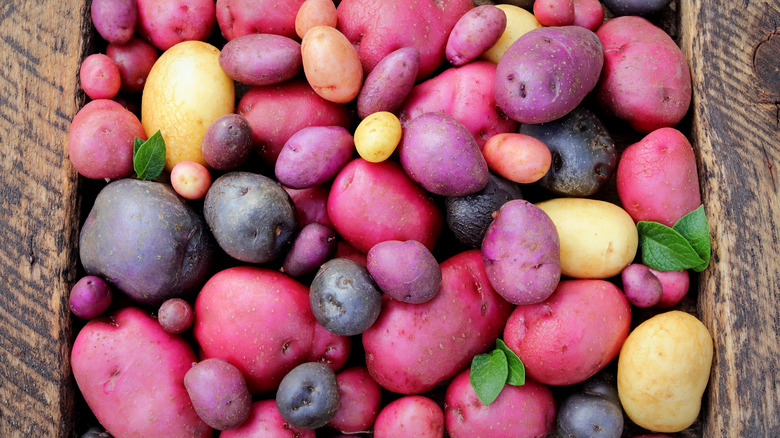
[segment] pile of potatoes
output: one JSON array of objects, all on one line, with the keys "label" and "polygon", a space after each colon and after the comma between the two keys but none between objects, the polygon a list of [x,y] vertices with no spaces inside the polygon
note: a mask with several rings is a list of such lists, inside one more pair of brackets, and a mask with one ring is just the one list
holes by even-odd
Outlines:
[{"label": "pile of potatoes", "polygon": [[[691,284],[687,271],[659,272],[641,264],[636,222],[655,221],[669,226],[701,205],[695,152],[677,128],[692,102],[688,63],[671,37],[651,21],[670,1],[605,1],[613,19],[597,0],[537,0],[475,5],[471,0],[190,0],[92,0],[91,19],[107,46],[83,62],[79,77],[90,101],[72,120],[67,153],[75,169],[99,190],[80,233],[80,264],[85,276],[71,290],[71,309],[85,321],[74,342],[70,361],[78,387],[100,425],[114,437],[307,437],[322,436],[425,437],[566,437],[623,435],[626,430],[672,434],[695,423],[709,375],[714,346],[705,325],[679,307]],[[472,358],[493,348],[499,338],[522,360],[527,378],[523,386],[506,385],[494,403],[483,405],[468,374]],[[164,172],[150,181],[134,177],[134,147],[159,131],[166,144]]]}]

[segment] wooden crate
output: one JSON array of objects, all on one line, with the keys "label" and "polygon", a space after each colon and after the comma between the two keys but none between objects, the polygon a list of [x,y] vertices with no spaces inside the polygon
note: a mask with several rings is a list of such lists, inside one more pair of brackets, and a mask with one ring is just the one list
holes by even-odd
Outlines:
[{"label": "wooden crate", "polygon": [[[676,4],[678,40],[690,63],[694,89],[689,135],[697,152],[704,204],[711,226],[713,254],[711,267],[699,277],[698,312],[714,337],[716,349],[711,379],[703,405],[701,428],[705,437],[780,437],[780,312],[780,187],[775,167],[780,160],[780,3],[776,0],[680,0]],[[3,0],[0,7],[0,207],[0,437],[73,437],[79,416],[75,386],[68,357],[74,336],[66,298],[76,276],[76,245],[81,206],[79,191],[82,184],[66,156],[67,129],[73,116],[84,101],[77,78],[80,62],[90,50],[92,30],[88,17],[89,0]]]}]

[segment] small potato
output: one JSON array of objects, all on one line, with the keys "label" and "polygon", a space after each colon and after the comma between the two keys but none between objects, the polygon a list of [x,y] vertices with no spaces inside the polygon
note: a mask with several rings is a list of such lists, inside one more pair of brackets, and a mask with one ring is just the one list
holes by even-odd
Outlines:
[{"label": "small potato", "polygon": [[340,126],[310,126],[302,129],[291,136],[284,145],[280,152],[275,165],[275,174],[279,182],[291,188],[302,189],[324,183],[332,178],[351,160],[354,150],[353,138],[349,131]]},{"label": "small potato", "polygon": [[532,13],[518,6],[507,4],[500,4],[495,6],[505,12],[506,20],[505,30],[494,45],[482,54],[481,58],[496,64],[498,64],[503,55],[516,40],[521,36],[531,30],[542,27]]},{"label": "small potato", "polygon": [[363,81],[363,70],[356,50],[346,37],[340,32],[331,26],[315,26],[308,31],[301,42],[301,51],[304,71],[307,80],[317,94],[329,101],[337,103],[347,103],[358,97]]},{"label": "small potato", "polygon": [[419,395],[412,395],[399,398],[390,403],[379,412],[374,425],[374,438],[412,437],[421,438],[442,438],[444,433],[444,414],[440,406],[430,398]]},{"label": "small potato", "polygon": [[366,77],[357,99],[358,117],[365,118],[373,113],[382,111],[395,112],[402,104],[413,87],[418,73],[420,61],[420,53],[415,47],[404,47],[392,52],[382,59]]},{"label": "small potato", "polygon": [[664,308],[675,306],[685,297],[689,289],[690,281],[690,277],[687,270],[675,271],[657,271],[651,268],[650,271],[658,278],[661,283],[663,292],[657,306]]},{"label": "small potato", "polygon": [[358,126],[355,131],[355,138],[354,142],[358,153],[364,160],[371,162],[380,162],[390,157],[400,142],[402,135],[402,130],[401,123],[395,115],[389,112],[383,111],[368,115]]},{"label": "small potato", "polygon": [[659,279],[650,270],[647,266],[640,264],[630,264],[622,271],[621,276],[624,291],[629,302],[636,307],[645,308],[654,306],[659,302],[662,296],[663,288]]},{"label": "small potato", "polygon": [[633,220],[622,208],[608,202],[584,198],[559,198],[537,203],[538,207],[545,211],[555,224],[560,238],[561,252],[561,274],[569,277],[602,279],[611,277],[620,273],[634,259],[638,246],[638,235]]},{"label": "small potato", "polygon": [[604,8],[598,0],[574,0],[575,19],[573,23],[574,25],[583,27],[594,32],[604,23]]},{"label": "small potato", "polygon": [[399,301],[417,304],[429,301],[438,293],[442,278],[441,270],[437,261],[431,252],[421,243],[413,240],[404,242],[396,241],[387,241],[381,242],[371,248],[367,254],[367,268],[379,287],[386,294]]},{"label": "small potato", "polygon": [[507,22],[506,14],[500,9],[492,5],[481,5],[469,11],[460,18],[451,31],[445,50],[445,55],[448,61],[456,66],[464,65],[480,56],[495,44],[504,32]]},{"label": "small potato", "polygon": [[80,67],[79,76],[81,87],[90,99],[110,99],[116,96],[120,89],[121,85],[121,81],[120,72],[115,62],[109,57],[103,54],[95,53],[85,58]]},{"label": "small potato", "polygon": [[91,19],[101,37],[108,42],[114,44],[125,44],[132,38],[135,31],[138,17],[138,10],[136,0],[93,0],[90,9]]},{"label": "small potato", "polygon": [[209,125],[202,140],[202,151],[204,159],[208,165],[217,170],[234,170],[246,162],[252,151],[252,128],[247,120],[240,115],[231,113],[220,117]]},{"label": "small potato", "polygon": [[515,133],[502,133],[490,138],[482,151],[490,170],[513,182],[527,184],[535,182],[542,178],[549,170],[552,160],[550,151],[544,143],[528,135]]},{"label": "small potato", "polygon": [[292,245],[285,258],[283,266],[283,272],[293,277],[299,277],[314,272],[335,253],[336,245],[336,237],[331,229],[321,224],[315,223],[311,223],[302,228],[294,240]]},{"label": "small potato", "polygon": [[709,379],[713,356],[713,343],[711,335],[702,322],[688,313],[677,311],[669,311],[655,316],[645,321],[630,333],[620,352],[617,375],[618,391],[621,403],[628,417],[636,424],[652,431],[670,433],[684,430],[692,424],[698,416],[701,404],[701,399]]},{"label": "small potato", "polygon": [[338,18],[336,6],[332,0],[306,0],[301,5],[295,18],[295,30],[298,37],[303,38],[306,32],[313,27],[320,25],[336,27]]},{"label": "small potato", "polygon": [[575,18],[575,9],[574,0],[535,0],[533,7],[533,11],[534,15],[543,26],[565,26],[574,24]]},{"label": "small potato", "polygon": [[184,377],[184,384],[194,408],[200,418],[210,426],[218,430],[224,430],[236,428],[249,418],[252,401],[251,396],[241,371],[224,359],[216,358],[209,358],[196,363],[187,372]]},{"label": "small potato", "polygon": [[178,334],[190,329],[192,325],[194,317],[193,311],[191,305],[183,299],[179,298],[171,298],[162,303],[157,313],[157,319],[165,331],[169,333]]},{"label": "small potato", "polygon": [[171,171],[170,176],[172,186],[177,193],[184,198],[190,200],[195,200],[203,198],[207,193],[212,181],[210,173],[206,167],[196,162],[185,160],[177,163]]},{"label": "small potato", "polygon": [[91,319],[97,317],[107,310],[111,303],[112,299],[112,293],[110,287],[106,281],[99,277],[93,276],[83,276],[72,288],[69,295],[69,307],[73,314],[82,319]]},{"label": "small potato", "polygon": [[297,366],[288,373],[283,378],[276,393],[276,404],[282,417],[293,426],[308,429],[316,429],[325,425],[335,417],[340,405],[340,395],[335,373],[326,365],[315,362],[308,362]]},{"label": "small potato", "polygon": [[225,73],[233,79],[248,85],[258,86],[271,85],[285,81],[295,76],[302,68],[301,45],[294,40],[280,35],[268,34],[252,34],[235,38],[227,43],[223,48],[219,57],[219,63]]}]

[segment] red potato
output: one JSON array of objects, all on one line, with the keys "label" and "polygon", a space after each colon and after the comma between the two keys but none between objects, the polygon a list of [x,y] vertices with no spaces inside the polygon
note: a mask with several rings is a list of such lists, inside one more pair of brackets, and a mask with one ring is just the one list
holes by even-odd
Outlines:
[{"label": "red potato", "polygon": [[458,68],[452,68],[414,87],[398,113],[403,126],[416,117],[429,112],[445,112],[467,127],[474,137],[481,150],[489,138],[500,133],[517,131],[517,122],[507,118],[496,105],[496,101],[493,92],[496,65],[487,61],[475,61]]},{"label": "red potato", "polygon": [[575,18],[573,23],[574,25],[583,27],[594,32],[604,23],[604,10],[601,4],[598,0],[574,0],[574,4]]},{"label": "red potato", "polygon": [[356,48],[366,75],[388,54],[402,47],[415,47],[419,52],[421,57],[417,80],[427,77],[445,60],[445,47],[449,33],[459,18],[474,6],[472,0],[445,0],[433,2],[424,0],[342,0],[337,8],[338,18],[338,28]]},{"label": "red potato", "polygon": [[311,223],[319,223],[333,229],[335,228],[330,220],[327,210],[327,201],[329,194],[329,187],[324,185],[317,185],[309,188],[298,190],[287,187],[283,187],[290,196],[295,206],[298,225],[300,229]]},{"label": "red potato", "polygon": [[367,254],[359,251],[352,246],[348,243],[344,241],[338,241],[337,244],[336,255],[335,253],[334,258],[343,258],[351,260],[361,264],[367,267]]},{"label": "red potato", "polygon": [[374,438],[414,437],[419,438],[442,438],[444,434],[444,414],[440,406],[430,398],[418,395],[411,395],[394,400],[382,409],[376,419],[374,426]]},{"label": "red potato", "polygon": [[252,87],[240,100],[237,107],[237,113],[244,116],[253,128],[252,140],[261,157],[266,164],[273,166],[285,142],[294,134],[306,126],[349,126],[349,114],[344,106],[326,100],[317,95],[306,82],[293,80],[281,84],[264,87]]},{"label": "red potato", "polygon": [[275,400],[263,400],[255,402],[252,405],[249,417],[240,427],[233,429],[220,432],[220,438],[255,438],[259,437],[266,438],[315,438],[315,431],[294,427],[288,424],[282,417],[277,409]]},{"label": "red potato", "polygon": [[109,44],[106,49],[106,55],[112,59],[118,67],[121,78],[121,91],[128,93],[136,93],[142,91],[150,71],[158,58],[158,53],[154,46],[142,39],[134,37],[124,44]]},{"label": "red potato", "polygon": [[156,320],[138,308],[127,307],[108,317],[93,319],[78,333],[71,352],[71,363],[74,377],[88,405],[99,421],[113,437],[121,438],[125,437],[166,436],[211,437],[212,429],[198,417],[191,403],[183,382],[186,373],[197,359],[187,342],[179,337],[165,332]]},{"label": "red potato", "polygon": [[362,366],[357,366],[345,370],[336,375],[340,397],[340,406],[335,416],[327,425],[332,428],[345,433],[354,433],[369,430],[374,423],[381,406],[381,388],[371,377],[366,368]]},{"label": "red potato", "polygon": [[296,38],[295,25],[296,16],[304,0],[216,0],[216,19],[223,36],[229,41],[233,39],[244,35],[258,33],[282,35],[291,38]]},{"label": "red potato", "polygon": [[313,27],[320,25],[336,27],[338,18],[336,7],[332,0],[306,0],[301,5],[295,17],[295,30],[298,37],[303,38],[306,32]]},{"label": "red potato", "polygon": [[192,308],[188,302],[180,298],[171,298],[162,303],[157,314],[157,318],[160,324],[166,332],[174,334],[179,334],[191,328],[194,316]]},{"label": "red potato", "polygon": [[413,87],[419,70],[420,54],[415,47],[403,47],[392,52],[383,58],[367,76],[357,98],[357,107],[358,115],[362,120],[374,113],[383,111],[394,112],[403,104]]},{"label": "red potato", "polygon": [[483,154],[490,170],[511,181],[526,184],[538,181],[546,174],[552,164],[552,157],[549,148],[541,141],[528,135],[516,133],[503,133],[492,136],[486,143],[483,149]]},{"label": "red potato", "polygon": [[415,304],[426,302],[433,298],[439,290],[441,285],[441,269],[436,259],[426,247],[419,242],[412,240],[404,242],[390,240],[378,243],[371,248],[366,255],[367,263],[366,267],[376,283],[384,293],[397,300]]},{"label": "red potato", "polygon": [[117,44],[125,44],[131,39],[135,31],[138,17],[138,10],[136,0],[93,0],[90,9],[91,19],[97,31],[103,39],[110,43]]},{"label": "red potato", "polygon": [[486,407],[478,398],[469,380],[469,370],[467,369],[456,376],[447,387],[445,398],[445,416],[446,428],[451,438],[495,438],[499,437],[530,438],[544,437],[553,430],[556,414],[556,408],[551,389],[528,378],[522,386],[505,385],[495,402]]},{"label": "red potato", "polygon": [[298,42],[285,36],[270,34],[251,34],[235,38],[228,42],[220,52],[219,61],[220,65],[227,75],[233,79],[248,85],[257,86],[271,85],[289,80],[299,73],[302,67],[301,46]]},{"label": "red potato", "polygon": [[662,287],[662,294],[660,300],[655,306],[665,308],[676,306],[686,296],[689,289],[690,281],[688,270],[676,271],[657,271],[651,268],[650,271],[660,280]]},{"label": "red potato", "polygon": [[541,383],[551,385],[570,385],[582,382],[595,374],[616,358],[629,332],[631,317],[631,308],[622,291],[612,284],[603,280],[562,280],[551,296],[546,301],[536,304],[517,307],[507,321],[504,333],[505,343],[524,363],[527,376]]},{"label": "red potato", "polygon": [[548,26],[565,26],[574,24],[575,18],[575,7],[574,0],[536,0],[533,5],[533,13],[541,25]]},{"label": "red potato", "polygon": [[306,362],[320,362],[329,366],[334,372],[339,370],[345,365],[351,351],[351,337],[338,335],[329,331],[317,323],[314,327],[314,335],[312,343],[312,347]]},{"label": "red potato", "polygon": [[637,143],[630,146],[624,151],[618,164],[616,178],[618,195],[625,210],[636,221],[655,221],[671,227],[675,222],[701,205],[701,199],[695,154],[687,138],[678,130],[671,128],[661,128],[650,133]]},{"label": "red potato", "polygon": [[157,48],[164,51],[180,42],[192,40],[206,41],[211,34],[216,21],[214,0],[137,0],[138,12],[138,35],[150,41]]},{"label": "red potato", "polygon": [[492,346],[500,333],[513,306],[499,296],[489,284],[479,250],[471,250],[454,256],[442,263],[442,285],[437,295],[430,301],[420,304],[409,304],[384,297],[379,318],[372,327],[363,333],[363,344],[366,354],[366,364],[372,376],[384,389],[403,394],[418,394],[426,392],[441,382],[453,376],[470,362],[473,356],[483,352]]},{"label": "red potato", "polygon": [[110,99],[117,95],[121,86],[121,78],[119,69],[112,59],[105,55],[96,53],[89,56],[82,62],[80,69],[79,75],[81,86],[90,99]]},{"label": "red potato", "polygon": [[597,101],[601,106],[619,118],[625,120],[637,131],[648,133],[659,128],[675,126],[685,115],[690,105],[692,95],[690,71],[684,55],[669,35],[644,18],[633,16],[624,16],[611,19],[599,28],[596,34],[604,46],[604,69],[594,93]]},{"label": "red potato", "polygon": [[445,50],[445,56],[449,62],[456,66],[461,66],[477,58],[494,45],[505,30],[507,22],[506,14],[500,9],[492,5],[481,5],[465,13],[457,22],[450,33]]}]

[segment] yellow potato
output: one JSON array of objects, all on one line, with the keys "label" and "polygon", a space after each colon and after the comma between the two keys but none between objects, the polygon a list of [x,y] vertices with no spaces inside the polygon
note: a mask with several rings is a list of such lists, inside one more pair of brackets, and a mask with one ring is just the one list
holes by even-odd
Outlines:
[{"label": "yellow potato", "polygon": [[402,128],[400,122],[396,116],[389,112],[382,111],[374,113],[366,117],[358,126],[355,131],[354,137],[354,141],[358,154],[367,161],[372,162],[380,162],[385,160],[390,157],[400,142],[402,135]]},{"label": "yellow potato", "polygon": [[672,433],[684,430],[695,421],[700,411],[701,399],[709,379],[713,353],[713,343],[709,331],[697,318],[684,312],[670,311],[656,316],[642,323],[628,336],[619,355],[617,379],[619,397],[624,410],[631,420],[640,426],[656,432]]},{"label": "yellow potato", "polygon": [[502,56],[513,43],[521,36],[529,31],[538,28],[543,27],[531,12],[517,6],[505,4],[495,5],[505,13],[507,20],[505,29],[503,33],[495,44],[480,57],[483,59],[498,64]]},{"label": "yellow potato", "polygon": [[234,112],[235,102],[234,81],[227,76],[219,65],[219,50],[210,44],[198,41],[186,41],[175,45],[162,54],[149,73],[142,96],[142,124],[149,137],[159,129],[166,143],[167,152],[165,169],[170,171],[177,162],[188,160],[207,165],[202,154],[202,140],[206,130],[213,121],[222,116]]},{"label": "yellow potato", "polygon": [[605,279],[619,274],[635,257],[638,245],[638,237],[635,224],[626,211],[614,204],[597,200],[581,198],[557,198],[537,204],[552,220],[556,226],[560,239],[561,255],[561,273],[567,277],[589,279]]}]

